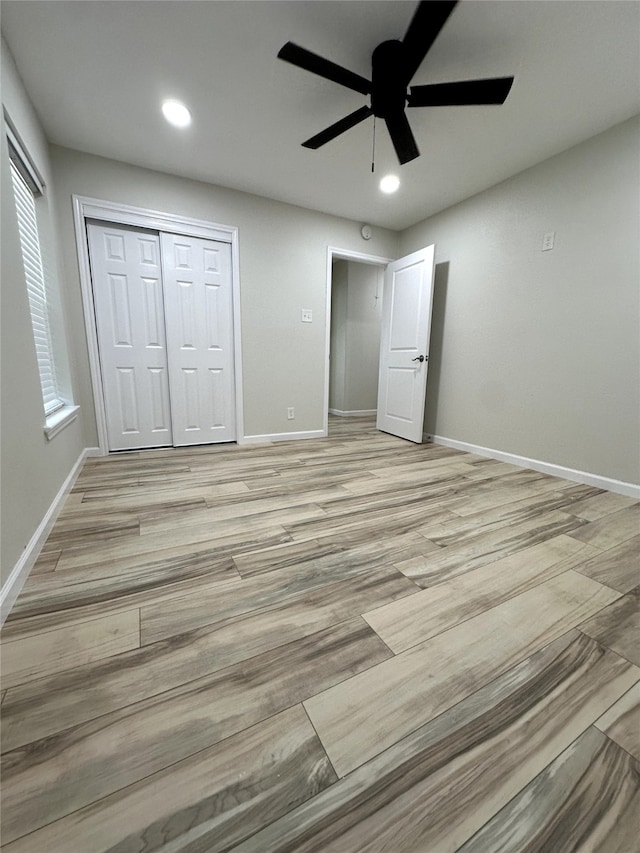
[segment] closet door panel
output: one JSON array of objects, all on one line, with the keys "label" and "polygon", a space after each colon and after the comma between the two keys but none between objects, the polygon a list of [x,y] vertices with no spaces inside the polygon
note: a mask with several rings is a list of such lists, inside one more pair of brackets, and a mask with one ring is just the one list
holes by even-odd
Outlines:
[{"label": "closet door panel", "polygon": [[106,413],[109,450],[117,450],[169,446],[173,443],[170,409],[168,367],[164,323],[164,304],[159,235],[121,226],[111,226],[105,223],[88,223],[88,232],[98,340]]},{"label": "closet door panel", "polygon": [[169,376],[172,401],[172,425],[175,446],[231,441],[236,440],[233,341],[233,316],[231,278],[231,246],[226,243],[163,233],[161,238]]}]

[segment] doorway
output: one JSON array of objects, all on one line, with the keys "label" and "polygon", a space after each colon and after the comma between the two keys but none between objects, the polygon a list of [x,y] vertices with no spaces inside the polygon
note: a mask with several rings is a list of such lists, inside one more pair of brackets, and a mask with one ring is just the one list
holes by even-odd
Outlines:
[{"label": "doorway", "polygon": [[383,276],[383,267],[335,258],[332,264],[329,400],[329,414],[344,417],[358,417],[375,416],[377,407]]},{"label": "doorway", "polygon": [[[423,442],[423,423],[427,381],[431,316],[433,293],[435,245],[429,245],[401,258],[393,260],[344,251],[329,247],[327,269],[327,300],[325,390],[325,415],[324,434],[328,435],[329,410],[330,406],[331,379],[335,379],[338,370],[331,367],[332,305],[338,314],[339,296],[332,300],[332,284],[335,259],[359,262],[384,269],[380,330],[379,367],[376,406],[376,428],[416,443]],[[338,337],[337,331],[333,329],[334,339]]]},{"label": "doorway", "polygon": [[376,417],[383,280],[385,268],[390,259],[330,247],[328,251],[327,274],[327,366],[325,388],[325,435],[329,434],[329,418],[362,418],[363,427]]}]

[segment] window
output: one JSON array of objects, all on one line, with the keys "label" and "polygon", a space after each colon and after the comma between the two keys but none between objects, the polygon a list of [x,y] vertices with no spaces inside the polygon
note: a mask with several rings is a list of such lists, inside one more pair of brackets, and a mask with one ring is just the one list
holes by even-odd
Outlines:
[{"label": "window", "polygon": [[43,263],[37,213],[37,200],[43,196],[44,187],[37,174],[13,133],[7,127],[11,171],[22,257],[27,287],[31,319],[39,372],[45,418],[45,432],[50,439],[77,415],[78,407],[68,404],[64,399],[57,374],[52,332],[52,300]]}]

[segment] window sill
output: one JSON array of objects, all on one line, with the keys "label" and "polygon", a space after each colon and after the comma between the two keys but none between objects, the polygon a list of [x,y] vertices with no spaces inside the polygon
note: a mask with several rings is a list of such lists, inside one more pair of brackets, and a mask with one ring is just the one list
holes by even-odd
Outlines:
[{"label": "window sill", "polygon": [[48,441],[53,438],[76,419],[78,415],[80,407],[76,405],[66,405],[46,418],[44,433]]}]

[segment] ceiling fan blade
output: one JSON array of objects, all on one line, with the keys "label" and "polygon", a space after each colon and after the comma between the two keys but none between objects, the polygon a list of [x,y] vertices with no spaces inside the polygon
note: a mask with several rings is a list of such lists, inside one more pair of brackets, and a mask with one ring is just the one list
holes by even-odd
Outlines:
[{"label": "ceiling fan blade", "polygon": [[372,115],[372,111],[369,106],[364,106],[302,143],[302,146],[311,149],[317,149],[353,127]]},{"label": "ceiling fan blade", "polygon": [[303,69],[365,95],[371,93],[371,84],[369,80],[338,65],[291,42],[287,42],[278,53],[279,58]]},{"label": "ceiling fan blade", "polygon": [[457,3],[457,0],[423,0],[419,4],[407,31],[402,41],[404,47],[405,81],[407,85],[414,75]]},{"label": "ceiling fan blade", "polygon": [[422,107],[468,105],[501,104],[506,100],[514,80],[514,77],[503,77],[425,85],[411,87],[408,102],[408,107]]},{"label": "ceiling fan blade", "polygon": [[385,117],[385,121],[395,150],[401,165],[403,165],[418,157],[420,153],[416,143],[408,121],[404,111],[398,111]]}]

